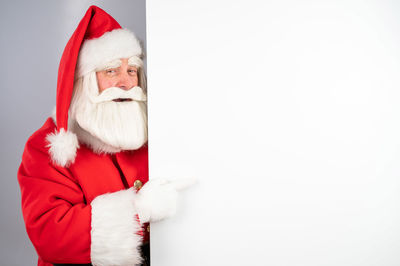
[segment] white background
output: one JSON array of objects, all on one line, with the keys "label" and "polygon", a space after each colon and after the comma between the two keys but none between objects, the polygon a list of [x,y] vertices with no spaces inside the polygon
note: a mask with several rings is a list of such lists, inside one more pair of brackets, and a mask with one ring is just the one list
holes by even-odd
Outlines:
[{"label": "white background", "polygon": [[170,220],[152,225],[152,266],[256,265],[283,266],[337,266],[400,265],[400,118],[400,33],[400,3],[395,1],[277,1],[147,0],[147,45],[148,61],[150,176],[155,177],[198,177],[199,183],[182,194],[178,215]]}]

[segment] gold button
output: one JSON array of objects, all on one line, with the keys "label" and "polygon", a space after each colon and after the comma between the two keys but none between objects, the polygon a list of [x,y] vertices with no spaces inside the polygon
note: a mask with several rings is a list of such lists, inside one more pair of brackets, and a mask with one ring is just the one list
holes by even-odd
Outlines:
[{"label": "gold button", "polygon": [[142,186],[143,185],[141,181],[139,180],[135,180],[134,182],[134,186],[136,189],[140,189]]},{"label": "gold button", "polygon": [[150,225],[148,225],[147,228],[147,232],[150,232]]}]

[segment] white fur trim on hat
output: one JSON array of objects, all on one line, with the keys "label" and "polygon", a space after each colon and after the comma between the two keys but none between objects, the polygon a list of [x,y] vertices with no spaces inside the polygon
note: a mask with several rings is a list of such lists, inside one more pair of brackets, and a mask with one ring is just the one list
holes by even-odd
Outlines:
[{"label": "white fur trim on hat", "polygon": [[132,32],[126,29],[117,29],[104,33],[101,37],[94,39],[86,40],[82,46],[79,54],[77,66],[77,77],[80,77],[96,69],[100,69],[110,62],[110,61],[122,58],[129,58],[133,56],[141,57],[142,51],[140,42]]},{"label": "white fur trim on hat", "polygon": [[130,189],[102,195],[95,198],[91,203],[92,208],[91,235],[91,260],[93,265],[100,266],[118,265],[131,266],[140,264],[142,260],[139,249],[142,244],[142,236],[137,234],[141,229],[140,223],[135,219],[136,211],[133,204],[136,194],[132,187]]},{"label": "white fur trim on hat", "polygon": [[56,164],[65,167],[69,166],[70,164],[74,162],[76,156],[76,152],[79,147],[79,143],[76,134],[69,131],[65,131],[62,127],[58,133],[57,129],[54,133],[51,133],[46,136],[46,140],[48,143],[47,147],[49,148],[49,152],[51,160]]}]

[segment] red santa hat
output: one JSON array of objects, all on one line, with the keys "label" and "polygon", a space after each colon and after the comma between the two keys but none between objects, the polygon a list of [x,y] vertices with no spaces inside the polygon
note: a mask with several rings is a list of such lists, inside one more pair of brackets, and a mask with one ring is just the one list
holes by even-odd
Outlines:
[{"label": "red santa hat", "polygon": [[103,10],[96,6],[90,6],[80,23],[65,47],[60,63],[58,73],[57,87],[56,120],[57,128],[56,132],[47,136],[50,157],[53,162],[61,166],[67,166],[74,162],[79,145],[77,137],[74,133],[68,130],[68,112],[73,92],[74,82],[75,79],[97,69],[101,68],[111,61],[121,58],[129,58],[133,56],[141,57],[142,53],[140,43],[133,33],[126,29],[122,29],[118,22]]}]

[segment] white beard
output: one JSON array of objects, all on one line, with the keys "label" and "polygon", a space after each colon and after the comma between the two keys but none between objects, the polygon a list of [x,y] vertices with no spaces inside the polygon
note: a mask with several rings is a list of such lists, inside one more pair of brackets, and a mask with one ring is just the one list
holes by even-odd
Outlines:
[{"label": "white beard", "polygon": [[[91,147],[96,152],[114,153],[123,150],[135,150],[144,145],[147,141],[147,118],[146,97],[143,91],[140,87],[135,87],[127,91],[117,88],[108,88],[99,95],[97,83],[96,73],[92,72],[82,78],[77,80],[75,85],[73,98],[70,107],[70,114],[71,122],[70,129],[76,133],[79,140]],[[132,101],[116,102],[112,101],[119,98],[128,98]]]}]

